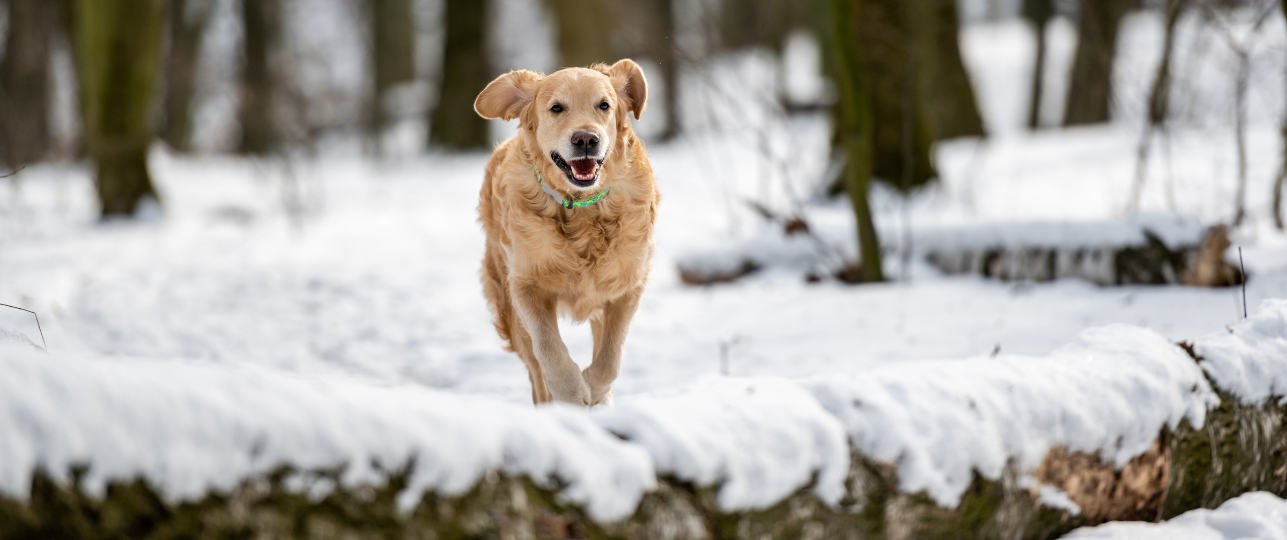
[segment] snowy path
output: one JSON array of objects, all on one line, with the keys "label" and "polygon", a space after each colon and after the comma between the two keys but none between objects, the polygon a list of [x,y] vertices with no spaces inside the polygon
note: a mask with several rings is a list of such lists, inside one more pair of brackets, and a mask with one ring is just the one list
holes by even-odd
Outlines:
[{"label": "snowy path", "polygon": [[[166,204],[165,217],[150,222],[98,225],[90,219],[88,182],[83,170],[34,170],[18,192],[0,201],[0,300],[40,311],[53,351],[266,364],[301,373],[347,373],[376,380],[413,382],[462,392],[490,394],[520,403],[528,398],[527,379],[519,360],[500,350],[476,279],[482,241],[474,210],[482,156],[425,159],[378,167],[356,159],[335,158],[296,166],[305,195],[316,199],[315,211],[294,228],[283,213],[280,169],[224,159],[177,160],[158,154],[157,174]],[[653,279],[630,335],[618,397],[661,391],[699,378],[719,376],[723,353],[732,375],[801,377],[818,374],[862,371],[891,362],[974,357],[993,353],[1043,354],[1071,341],[1084,328],[1118,322],[1147,327],[1177,341],[1210,333],[1240,318],[1237,291],[1163,287],[1100,288],[1074,281],[1029,285],[1004,284],[967,277],[944,278],[919,265],[908,282],[852,287],[835,283],[805,284],[799,275],[769,272],[736,284],[698,289],[680,284],[675,273],[675,256],[714,237],[754,234],[759,227],[741,208],[731,213],[707,203],[721,198],[719,182],[685,175],[696,153],[665,147],[655,151],[664,196]],[[1287,295],[1287,253],[1281,237],[1271,236],[1245,253],[1252,275],[1247,303]],[[563,325],[574,359],[588,361],[591,343],[587,326]],[[0,312],[0,323],[37,336],[29,316]],[[941,210],[926,202],[922,220],[941,219]],[[741,220],[740,233],[729,233],[730,220]]]},{"label": "snowy path", "polygon": [[[523,402],[528,394],[523,366],[499,347],[476,278],[482,238],[473,213],[482,157],[432,158],[382,168],[340,158],[299,168],[306,188],[322,193],[317,211],[293,229],[281,210],[281,185],[270,165],[259,172],[245,163],[220,159],[179,161],[161,156],[158,174],[166,203],[166,218],[141,224],[96,225],[91,222],[84,171],[33,171],[16,205],[10,197],[0,214],[0,299],[40,311],[52,350],[147,357],[172,357],[267,364],[302,373],[347,373],[384,381],[407,381]],[[1112,323],[1140,324],[1175,340],[1202,336],[1238,319],[1237,292],[1173,287],[1098,288],[1081,282],[1019,285],[937,276],[923,266],[915,269],[911,282],[848,287],[838,283],[807,284],[797,275],[767,273],[737,284],[699,289],[678,283],[673,256],[718,234],[726,216],[706,206],[713,185],[683,177],[686,153],[662,148],[657,159],[665,196],[653,279],[631,333],[618,396],[655,391],[719,374],[724,350],[731,374],[797,377],[825,373],[857,373],[890,362],[988,355],[999,345],[1003,354],[1043,354],[1074,339],[1081,329]],[[1287,293],[1282,249],[1247,249],[1247,263],[1256,274],[1247,292],[1250,305]],[[574,359],[587,362],[591,345],[587,326],[563,325]],[[37,338],[31,319],[15,311],[0,320]]]},{"label": "snowy path", "polygon": [[[36,166],[0,195],[0,301],[39,310],[53,351],[264,364],[300,373],[350,374],[378,381],[400,381],[524,402],[529,394],[521,362],[500,350],[476,279],[483,240],[474,215],[484,155],[439,155],[375,165],[345,150],[327,149],[319,159],[297,160],[292,168],[227,158],[174,158],[156,151],[152,167],[164,199],[164,217],[147,223],[96,225],[87,171]],[[887,363],[1014,353],[1040,355],[1072,341],[1083,328],[1119,322],[1151,328],[1171,340],[1192,339],[1238,321],[1243,310],[1236,291],[1164,287],[1098,288],[1076,281],[1024,286],[940,275],[922,264],[911,268],[911,281],[852,287],[831,283],[806,285],[798,274],[768,271],[737,284],[698,289],[679,284],[674,264],[681,255],[717,241],[737,242],[766,231],[743,202],[749,198],[782,212],[803,211],[818,227],[848,232],[851,219],[843,201],[818,205],[813,196],[828,164],[829,129],[817,119],[779,120],[754,114],[722,119],[726,135],[709,135],[698,125],[687,138],[651,150],[663,197],[652,280],[632,329],[617,395],[628,398],[719,375],[723,358],[731,375],[801,377],[824,373],[862,372]],[[1126,25],[1115,125],[1025,134],[1020,130],[1033,48],[1028,28],[1020,21],[966,28],[962,45],[993,139],[945,143],[937,152],[942,184],[919,195],[906,207],[913,226],[945,230],[1120,220],[1133,174],[1141,104],[1158,51],[1159,18],[1141,14]],[[1142,201],[1145,213],[1207,224],[1229,219],[1236,180],[1224,78],[1195,76],[1175,99],[1187,107],[1169,154],[1158,151]],[[1250,120],[1249,226],[1238,235],[1251,276],[1247,302],[1253,309],[1265,299],[1287,296],[1287,237],[1272,229],[1267,209],[1270,183],[1279,164],[1280,71],[1266,67],[1252,85],[1259,114]],[[715,61],[722,82],[767,93],[777,84],[762,54]],[[886,243],[899,243],[903,204],[883,190],[875,193],[876,221]],[[1072,29],[1062,20],[1055,24],[1051,82],[1057,88],[1071,49]],[[711,120],[755,103],[723,103],[700,84],[687,90]],[[1275,22],[1254,61],[1257,66],[1280,66],[1286,32]],[[587,362],[591,348],[588,326],[563,325],[564,336],[575,359]],[[0,323],[37,337],[33,322],[24,313],[0,310]],[[1194,73],[1220,67],[1225,50],[1218,47],[1192,60]],[[283,209],[294,204],[308,210],[294,225]],[[886,261],[890,276],[902,274],[898,260]]]}]

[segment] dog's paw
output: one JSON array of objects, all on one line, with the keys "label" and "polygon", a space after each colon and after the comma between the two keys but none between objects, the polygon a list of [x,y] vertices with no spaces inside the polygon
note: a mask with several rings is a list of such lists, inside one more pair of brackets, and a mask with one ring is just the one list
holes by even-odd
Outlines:
[{"label": "dog's paw", "polygon": [[580,375],[579,370],[575,376],[561,377],[547,377],[547,385],[555,401],[586,407],[591,405],[591,392],[589,386]]},{"label": "dog's paw", "polygon": [[614,404],[613,390],[611,386],[604,393],[592,393],[590,404],[591,409],[610,407]]}]

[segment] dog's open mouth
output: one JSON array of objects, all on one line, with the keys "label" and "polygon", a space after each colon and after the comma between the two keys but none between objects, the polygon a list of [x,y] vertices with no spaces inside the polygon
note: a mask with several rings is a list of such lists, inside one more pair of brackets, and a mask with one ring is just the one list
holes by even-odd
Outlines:
[{"label": "dog's open mouth", "polygon": [[583,158],[568,160],[563,159],[557,152],[551,152],[551,158],[558,168],[564,172],[570,182],[575,186],[585,188],[592,186],[597,181],[599,172],[603,163],[603,159],[589,158]]}]

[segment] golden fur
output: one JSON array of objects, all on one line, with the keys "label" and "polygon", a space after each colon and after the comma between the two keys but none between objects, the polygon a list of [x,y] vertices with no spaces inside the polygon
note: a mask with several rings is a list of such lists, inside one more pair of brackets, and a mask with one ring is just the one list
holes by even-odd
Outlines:
[{"label": "golden fur", "polygon": [[[612,65],[564,69],[548,76],[526,71],[513,71],[496,79],[476,98],[475,109],[483,118],[520,119],[519,134],[498,146],[486,166],[478,213],[487,236],[482,275],[484,291],[494,315],[496,331],[523,360],[529,372],[534,404],[556,400],[582,405],[611,403],[613,382],[619,372],[624,339],[646,282],[653,249],[653,230],[659,197],[644,147],[633,131],[627,114],[639,117],[646,103],[646,82],[638,65],[627,59]],[[596,130],[606,148],[596,184],[585,188],[575,186],[551,159],[551,151],[562,152],[573,132]],[[572,361],[558,332],[557,315],[590,322],[595,343],[592,364],[582,372]],[[569,210],[559,205],[539,186],[533,164],[547,184],[568,199],[586,199],[610,186],[609,193],[593,205]],[[566,110],[552,113],[553,104]]]}]

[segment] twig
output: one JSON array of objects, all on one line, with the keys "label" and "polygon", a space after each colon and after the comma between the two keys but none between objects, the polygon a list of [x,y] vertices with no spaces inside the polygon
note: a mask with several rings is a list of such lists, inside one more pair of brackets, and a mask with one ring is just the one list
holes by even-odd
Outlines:
[{"label": "twig", "polygon": [[721,340],[720,345],[720,372],[722,376],[730,376],[730,354],[732,347],[740,343],[742,335],[735,335],[726,340]]},{"label": "twig", "polygon": [[1241,39],[1237,38],[1229,22],[1212,4],[1211,0],[1203,0],[1198,3],[1205,9],[1209,19],[1213,22],[1230,49],[1238,58],[1237,75],[1235,81],[1235,136],[1238,154],[1238,185],[1236,195],[1237,206],[1233,222],[1234,227],[1241,226],[1246,214],[1247,153],[1246,142],[1246,95],[1249,87],[1250,67],[1250,56],[1263,24],[1276,9],[1275,3],[1265,2],[1264,6],[1256,15],[1249,34]]},{"label": "twig", "polygon": [[9,173],[8,174],[0,175],[0,179],[7,178],[14,176],[26,168],[26,166],[24,165]]},{"label": "twig", "polygon": [[1238,249],[1241,277],[1242,301],[1242,305],[1244,313],[1244,319],[1248,318],[1247,317],[1246,283],[1247,277],[1245,270],[1245,266],[1243,263],[1242,250],[1240,245]]},{"label": "twig", "polygon": [[2,306],[27,312],[32,314],[35,319],[37,324],[38,330],[42,339],[42,343],[44,346],[44,350],[48,351],[47,350],[47,344],[43,335],[43,330],[39,322],[38,316],[36,312],[15,306],[0,303],[0,306]]}]

